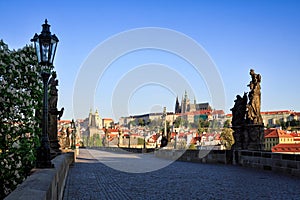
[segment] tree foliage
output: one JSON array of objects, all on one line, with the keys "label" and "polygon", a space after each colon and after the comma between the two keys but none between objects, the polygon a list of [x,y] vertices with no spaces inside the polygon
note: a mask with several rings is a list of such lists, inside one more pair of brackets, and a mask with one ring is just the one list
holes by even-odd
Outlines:
[{"label": "tree foliage", "polygon": [[222,127],[226,128],[229,128],[231,124],[231,121],[229,119],[224,122],[224,126]]},{"label": "tree foliage", "polygon": [[24,180],[34,165],[35,159],[35,150],[39,143],[39,135],[41,131],[39,127],[40,120],[36,113],[41,113],[42,101],[42,83],[40,79],[39,70],[35,52],[32,46],[25,46],[24,48],[17,50],[9,50],[8,45],[1,40],[0,41],[0,120],[0,165],[1,175],[0,183],[2,190],[0,190],[0,199],[3,198],[16,188],[16,186]]},{"label": "tree foliage", "polygon": [[138,121],[138,125],[141,126],[145,126],[145,120],[141,118],[139,118]]},{"label": "tree foliage", "polygon": [[231,149],[231,147],[234,143],[233,130],[230,128],[224,128],[221,133],[220,137],[223,144],[226,148],[227,149]]}]

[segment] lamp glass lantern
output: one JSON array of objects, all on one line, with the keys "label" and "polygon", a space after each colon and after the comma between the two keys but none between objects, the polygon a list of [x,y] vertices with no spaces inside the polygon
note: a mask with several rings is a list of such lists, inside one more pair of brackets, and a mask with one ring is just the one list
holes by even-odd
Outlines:
[{"label": "lamp glass lantern", "polygon": [[50,26],[48,23],[47,18],[42,26],[43,28],[41,34],[35,34],[31,41],[34,42],[34,47],[36,51],[38,62],[41,66],[42,68],[42,72],[49,72],[50,74],[50,69],[53,65],[53,63],[56,51],[57,45],[59,41],[56,35],[55,34],[51,34],[50,30]]}]

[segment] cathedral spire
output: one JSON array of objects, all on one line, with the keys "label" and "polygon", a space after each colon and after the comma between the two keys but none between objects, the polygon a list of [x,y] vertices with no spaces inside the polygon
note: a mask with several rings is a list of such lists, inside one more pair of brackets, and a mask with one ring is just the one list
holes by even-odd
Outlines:
[{"label": "cathedral spire", "polygon": [[180,113],[180,107],[179,103],[178,96],[176,98],[175,109],[175,113]]}]

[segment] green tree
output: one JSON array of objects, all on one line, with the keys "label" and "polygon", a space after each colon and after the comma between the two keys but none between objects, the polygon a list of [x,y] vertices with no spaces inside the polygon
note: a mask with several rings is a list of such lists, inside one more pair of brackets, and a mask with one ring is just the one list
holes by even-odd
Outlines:
[{"label": "green tree", "polygon": [[134,119],[132,122],[131,120],[128,124],[128,127],[131,128],[132,126],[136,126],[136,123]]},{"label": "green tree", "polygon": [[200,119],[199,118],[198,125],[198,129],[197,129],[199,136],[202,136],[203,132],[205,132],[205,128],[203,127],[203,123],[199,122],[202,120]]},{"label": "green tree", "polygon": [[174,126],[175,128],[179,128],[181,124],[181,117],[177,117],[174,121]]},{"label": "green tree", "polygon": [[200,136],[201,136],[203,132],[207,131],[207,130],[209,126],[209,121],[207,120],[205,120],[201,118],[199,118],[198,125],[198,132]]},{"label": "green tree", "polygon": [[231,149],[231,148],[234,143],[233,130],[230,128],[224,128],[221,133],[220,137],[223,144],[228,150]]},{"label": "green tree", "polygon": [[222,127],[226,128],[229,128],[231,124],[231,121],[229,119],[224,122],[224,126]]},{"label": "green tree", "polygon": [[34,166],[36,155],[35,150],[39,143],[41,117],[38,113],[42,113],[42,82],[40,76],[40,69],[38,65],[34,48],[31,46],[26,46],[18,50],[9,50],[8,46],[0,39],[0,121],[0,172],[1,179],[0,184],[2,189],[0,191],[0,199],[2,199],[12,191],[24,180]]},{"label": "green tree", "polygon": [[139,118],[138,121],[138,125],[141,126],[145,126],[145,120],[141,118]]}]

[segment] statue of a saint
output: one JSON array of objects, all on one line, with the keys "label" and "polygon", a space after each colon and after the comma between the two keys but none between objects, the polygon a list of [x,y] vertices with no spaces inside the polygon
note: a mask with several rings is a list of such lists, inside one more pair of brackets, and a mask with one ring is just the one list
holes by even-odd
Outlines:
[{"label": "statue of a saint", "polygon": [[232,114],[232,126],[239,126],[244,124],[245,122],[246,111],[247,101],[247,93],[244,93],[244,96],[242,97],[239,95],[236,96],[235,104],[233,108],[231,108]]},{"label": "statue of a saint", "polygon": [[261,77],[260,74],[256,74],[253,69],[250,70],[251,80],[248,86],[250,87],[250,91],[248,95],[249,101],[248,105],[247,106],[247,117],[246,117],[249,123],[254,124],[260,124],[262,123],[262,119],[260,111],[261,105],[261,89],[260,85],[261,81]]},{"label": "statue of a saint", "polygon": [[53,71],[50,79],[48,85],[49,83],[50,89],[49,104],[49,108],[52,109],[57,109],[58,95],[58,88],[57,90],[58,83],[57,76],[55,71]]}]

